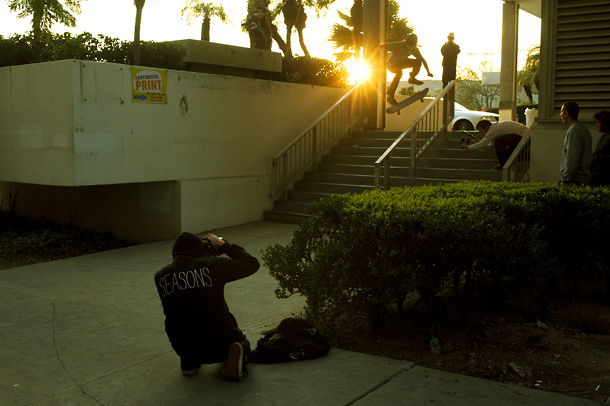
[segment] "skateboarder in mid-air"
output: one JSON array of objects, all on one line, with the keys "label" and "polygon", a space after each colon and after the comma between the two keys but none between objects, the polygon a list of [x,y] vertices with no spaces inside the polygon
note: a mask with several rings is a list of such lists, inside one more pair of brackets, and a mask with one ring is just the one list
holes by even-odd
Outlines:
[{"label": "skateboarder in mid-air", "polygon": [[[422,63],[425,68],[429,77],[434,77],[430,71],[427,63],[421,54],[417,47],[417,38],[416,34],[412,34],[404,40],[399,42],[382,43],[378,46],[381,48],[386,47],[390,53],[386,64],[388,71],[395,74],[387,93],[387,103],[394,105],[398,104],[394,97],[400,81],[402,77],[404,69],[413,68],[409,76],[408,83],[415,85],[421,85],[424,83],[415,78],[420,71]],[[415,58],[408,58],[412,56]]]}]

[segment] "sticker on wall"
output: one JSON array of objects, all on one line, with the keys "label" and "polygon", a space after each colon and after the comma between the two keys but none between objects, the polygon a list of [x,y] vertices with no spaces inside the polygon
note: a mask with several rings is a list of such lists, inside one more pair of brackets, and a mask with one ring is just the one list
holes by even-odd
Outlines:
[{"label": "sticker on wall", "polygon": [[156,103],[167,103],[167,70],[143,69],[132,68],[132,102],[137,103],[143,102]]}]

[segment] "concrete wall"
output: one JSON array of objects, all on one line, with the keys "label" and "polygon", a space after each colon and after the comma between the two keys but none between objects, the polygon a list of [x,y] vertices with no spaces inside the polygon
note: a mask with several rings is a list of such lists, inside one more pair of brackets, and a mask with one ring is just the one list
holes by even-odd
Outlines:
[{"label": "concrete wall", "polygon": [[[396,130],[405,131],[421,113],[434,99],[432,98],[424,98],[422,102],[415,102],[400,111],[400,115],[396,114],[386,114],[386,130]],[[409,96],[404,96],[396,95],[395,97],[398,102],[400,102]],[[439,118],[442,112],[442,104],[441,102]],[[440,126],[440,119],[439,124]]]},{"label": "concrete wall", "polygon": [[74,148],[74,100],[79,78],[74,71],[78,65],[67,61],[0,68],[0,181],[7,181],[42,184],[67,185],[73,184]]},{"label": "concrete wall", "polygon": [[184,230],[196,232],[262,219],[262,211],[273,206],[269,186],[272,157],[339,99],[345,90],[178,71],[167,71],[167,104],[133,103],[131,97],[131,66],[78,61],[60,61],[48,63],[0,68],[0,178],[3,209],[12,201],[19,211],[32,217],[72,223],[138,240],[169,238]]}]

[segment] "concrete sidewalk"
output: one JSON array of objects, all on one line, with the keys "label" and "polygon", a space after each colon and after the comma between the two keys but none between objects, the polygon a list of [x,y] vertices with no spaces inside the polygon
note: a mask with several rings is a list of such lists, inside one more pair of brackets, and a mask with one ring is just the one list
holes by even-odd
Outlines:
[{"label": "concrete sidewalk", "polygon": [[[123,405],[333,405],[504,405],[595,405],[595,402],[418,367],[409,362],[333,349],[328,356],[317,360],[273,365],[248,365],[250,376],[240,383],[224,382],[219,374],[220,365],[203,366],[195,377],[182,377],[178,358],[171,348],[164,331],[164,318],[153,280],[154,273],[171,261],[172,241],[163,241],[91,255],[0,271],[0,405],[114,406]],[[276,283],[263,266],[255,275],[228,285],[226,291],[229,306],[254,346],[262,333],[303,308],[304,300],[298,296],[278,301],[274,293]],[[214,231],[218,235],[243,247],[258,258],[264,245],[289,242],[298,225],[263,221]]]}]

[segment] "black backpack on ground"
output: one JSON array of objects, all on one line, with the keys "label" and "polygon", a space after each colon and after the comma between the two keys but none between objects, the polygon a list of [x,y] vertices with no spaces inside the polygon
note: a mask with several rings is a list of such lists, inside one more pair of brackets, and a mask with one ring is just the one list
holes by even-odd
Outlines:
[{"label": "black backpack on ground", "polygon": [[277,328],[269,332],[262,338],[258,340],[257,346],[252,352],[251,363],[274,363],[289,362],[308,359],[314,359],[328,354],[331,347],[315,326],[305,320],[293,318],[288,318],[281,321]]}]

